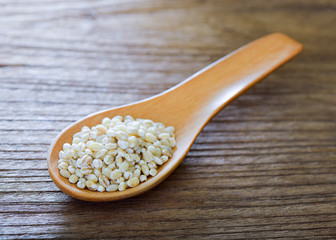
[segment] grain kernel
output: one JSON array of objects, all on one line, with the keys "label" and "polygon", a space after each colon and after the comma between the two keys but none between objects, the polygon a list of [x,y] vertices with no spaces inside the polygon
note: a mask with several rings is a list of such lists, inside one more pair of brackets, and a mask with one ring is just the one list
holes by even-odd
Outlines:
[{"label": "grain kernel", "polygon": [[105,148],[109,150],[112,150],[117,149],[117,144],[115,143],[109,143],[105,145]]},{"label": "grain kernel", "polygon": [[60,159],[64,159],[65,158],[64,155],[64,151],[61,150],[59,153],[59,157]]},{"label": "grain kernel", "polygon": [[125,132],[121,131],[117,131],[116,136],[117,139],[120,140],[126,140],[127,138],[127,134]]},{"label": "grain kernel", "polygon": [[169,137],[168,140],[172,148],[176,146],[176,142],[175,138],[171,137]]},{"label": "grain kernel", "polygon": [[70,173],[70,172],[65,169],[61,169],[60,172],[61,175],[66,178],[69,178],[71,174]]},{"label": "grain kernel", "polygon": [[152,144],[157,148],[160,148],[162,144],[161,143],[160,141],[156,141]]},{"label": "grain kernel", "polygon": [[99,136],[105,134],[107,129],[106,128],[104,125],[98,125],[95,129],[98,135]]},{"label": "grain kernel", "polygon": [[140,178],[140,182],[143,182],[147,180],[147,176],[145,175],[141,175]]},{"label": "grain kernel", "polygon": [[[118,131],[125,133],[126,133],[127,129],[127,128],[124,124],[120,124],[115,127],[117,130]],[[126,134],[125,136],[127,136]]]},{"label": "grain kernel", "polygon": [[109,143],[110,143],[110,138],[108,137],[104,137],[101,142],[104,146],[105,145]]},{"label": "grain kernel", "polygon": [[153,168],[149,171],[149,173],[151,176],[155,176],[157,174],[157,170]]},{"label": "grain kernel", "polygon": [[163,163],[167,162],[168,160],[168,156],[163,155],[162,157],[161,155],[161,159]]},{"label": "grain kernel", "polygon": [[145,136],[145,140],[149,142],[153,142],[152,143],[156,141],[157,140],[156,136],[151,133],[146,133]]},{"label": "grain kernel", "polygon": [[90,131],[89,135],[91,139],[96,139],[98,135],[97,132],[93,131]]},{"label": "grain kernel", "polygon": [[119,154],[116,158],[116,161],[115,162],[118,167],[120,167],[121,163],[122,165],[123,160],[121,156]]},{"label": "grain kernel", "polygon": [[135,177],[131,178],[131,179],[127,181],[127,185],[130,187],[134,187],[138,185],[139,185],[139,179],[136,177]]},{"label": "grain kernel", "polygon": [[125,182],[125,178],[123,177],[119,177],[121,178],[117,179],[117,183]]},{"label": "grain kernel", "polygon": [[159,134],[158,138],[159,136],[159,139],[167,139],[171,136],[170,135],[169,133],[163,133]]},{"label": "grain kernel", "polygon": [[82,134],[81,137],[82,142],[87,142],[90,138],[90,134],[88,133],[84,133],[86,134]]},{"label": "grain kernel", "polygon": [[103,149],[99,150],[97,153],[96,151],[95,158],[102,159],[103,159],[106,154],[108,150],[106,149]]},{"label": "grain kernel", "polygon": [[71,149],[71,145],[69,143],[65,143],[63,146],[63,150],[65,151],[69,149]]},{"label": "grain kernel", "polygon": [[129,171],[126,171],[123,176],[124,176],[125,180],[127,180],[133,177],[133,173]]},{"label": "grain kernel", "polygon": [[105,187],[101,185],[98,185],[97,190],[97,191],[102,192],[106,191],[105,190]]},{"label": "grain kernel", "polygon": [[89,148],[90,150],[94,151],[98,151],[102,149],[103,148],[102,144],[95,142],[91,144]]},{"label": "grain kernel", "polygon": [[102,174],[100,170],[98,169],[94,169],[93,172],[93,174],[97,176],[98,177],[100,177]]},{"label": "grain kernel", "polygon": [[85,182],[86,187],[90,190],[92,190],[96,191],[98,187],[96,183],[90,180],[89,180]]},{"label": "grain kernel", "polygon": [[80,170],[83,175],[87,175],[92,173],[93,171],[91,167],[82,167],[81,170]]},{"label": "grain kernel", "polygon": [[92,166],[97,169],[99,169],[103,167],[103,163],[102,160],[98,159],[94,159],[92,163]]},{"label": "grain kernel", "polygon": [[88,155],[91,155],[92,157],[93,153],[90,149],[85,149],[84,153]]},{"label": "grain kernel", "polygon": [[78,179],[79,179],[77,175],[73,174],[69,177],[69,182],[73,183],[77,183]]},{"label": "grain kernel", "polygon": [[119,179],[122,175],[122,172],[121,171],[117,169],[118,170],[113,170],[110,176],[111,179],[115,180]]},{"label": "grain kernel", "polygon": [[126,129],[127,134],[133,135],[137,134],[138,130],[137,128],[133,127],[127,127],[127,131]]},{"label": "grain kernel", "polygon": [[172,126],[170,126],[166,128],[166,131],[170,133],[173,133],[175,130],[176,129]]},{"label": "grain kernel", "polygon": [[77,187],[81,189],[84,189],[85,187],[85,183],[81,181],[78,181],[77,183]]},{"label": "grain kernel", "polygon": [[146,162],[150,162],[153,161],[153,157],[152,153],[143,149],[142,154],[143,152],[143,157]]},{"label": "grain kernel", "polygon": [[82,178],[83,176],[83,174],[82,174],[80,169],[76,169],[75,173],[78,177]]},{"label": "grain kernel", "polygon": [[142,164],[141,169],[144,175],[148,176],[149,174],[149,169],[147,165],[143,165]]},{"label": "grain kernel", "polygon": [[68,169],[69,165],[67,162],[60,162],[62,163],[58,164],[58,168],[61,169]]},{"label": "grain kernel", "polygon": [[129,144],[127,141],[119,140],[118,141],[118,145],[121,149],[125,149],[128,148]]},{"label": "grain kernel", "polygon": [[135,178],[136,177],[140,177],[141,171],[139,169],[135,169],[133,174]]},{"label": "grain kernel", "polygon": [[155,156],[154,159],[155,163],[159,165],[162,165],[163,163],[163,161],[159,158]]},{"label": "grain kernel", "polygon": [[126,190],[126,183],[125,182],[121,182],[118,187],[119,192],[120,191],[122,191]]},{"label": "grain kernel", "polygon": [[155,162],[151,162],[146,165],[151,169],[154,169],[152,168],[156,169],[157,167],[156,163]]},{"label": "grain kernel", "polygon": [[156,148],[152,145],[151,145],[146,149],[152,153],[154,153]]},{"label": "grain kernel", "polygon": [[87,155],[86,155],[81,158],[77,160],[77,164],[78,166],[87,167],[91,164],[93,160],[91,156]]},{"label": "grain kernel", "polygon": [[72,174],[74,174],[76,170],[77,169],[73,166],[69,166],[68,169],[68,171]]},{"label": "grain kernel", "polygon": [[111,192],[119,190],[118,189],[118,185],[113,184],[108,186],[107,185],[106,191]]},{"label": "grain kernel", "polygon": [[94,174],[90,174],[85,177],[87,178],[85,179],[90,180],[94,182],[97,182],[98,180],[97,176]]},{"label": "grain kernel", "polygon": [[106,117],[106,119],[105,117],[102,121],[102,123],[106,128],[107,125],[111,123],[111,119],[110,119]]},{"label": "grain kernel", "polygon": [[145,138],[145,134],[146,134],[144,130],[143,129],[139,129],[138,132],[138,136],[142,137],[140,138]]},{"label": "grain kernel", "polygon": [[107,177],[103,175],[99,177],[99,183],[106,188],[109,184],[109,181]]},{"label": "grain kernel", "polygon": [[121,167],[119,167],[121,172],[123,172],[123,173],[127,171],[129,167],[129,164],[127,162],[123,162],[120,166]]},{"label": "grain kernel", "polygon": [[102,173],[104,176],[109,177],[110,177],[112,171],[110,170],[112,169],[107,168],[103,168]]},{"label": "grain kernel", "polygon": [[163,154],[169,157],[172,157],[172,152],[167,149],[163,149],[162,151],[162,155]]},{"label": "grain kernel", "polygon": [[78,137],[74,137],[72,142],[73,144],[77,144],[80,143],[81,139]]},{"label": "grain kernel", "polygon": [[114,161],[113,163],[107,166],[111,171],[115,169],[116,167],[116,165]]},{"label": "grain kernel", "polygon": [[113,156],[109,155],[106,155],[103,160],[106,165],[108,165],[112,163],[113,163],[114,159]]},{"label": "grain kernel", "polygon": [[109,137],[115,137],[116,136],[116,132],[112,129],[108,129],[106,132],[106,135]]},{"label": "grain kernel", "polygon": [[131,148],[134,148],[137,144],[137,138],[134,136],[130,136],[128,139],[129,144]]}]

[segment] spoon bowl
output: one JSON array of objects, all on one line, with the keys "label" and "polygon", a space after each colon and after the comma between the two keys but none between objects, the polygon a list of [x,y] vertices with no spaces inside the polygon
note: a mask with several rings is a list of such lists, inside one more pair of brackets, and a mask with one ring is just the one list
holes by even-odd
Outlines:
[{"label": "spoon bowl", "polygon": [[[59,133],[52,143],[48,152],[48,168],[50,175],[57,186],[65,193],[77,199],[100,202],[118,200],[138,195],[147,191],[156,186],[171,174],[184,158],[197,136],[209,120],[221,109],[236,97],[274,70],[299,53],[303,48],[301,44],[281,33],[275,33],[257,40],[239,49],[201,70],[176,86],[158,95],[132,104],[117,107],[92,114],[72,124]],[[73,135],[81,130],[83,126],[91,127],[101,123],[102,119],[106,117],[110,118],[117,115],[125,116],[130,115],[136,118],[144,118],[163,123],[167,126],[175,126],[176,147],[172,158],[157,169],[157,175],[133,188],[129,188],[121,192],[96,192],[85,189],[79,189],[75,184],[71,184],[67,179],[61,176],[58,167],[59,153],[64,143],[71,143]]]}]

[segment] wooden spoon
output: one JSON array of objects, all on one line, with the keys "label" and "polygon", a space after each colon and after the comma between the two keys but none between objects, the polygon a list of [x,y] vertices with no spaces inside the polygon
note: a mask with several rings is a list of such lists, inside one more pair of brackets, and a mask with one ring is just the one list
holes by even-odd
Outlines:
[{"label": "wooden spoon", "polygon": [[[72,124],[62,131],[51,144],[48,154],[48,167],[50,175],[57,186],[65,193],[75,198],[88,201],[110,201],[122,199],[138,195],[151,189],[168,177],[181,162],[187,153],[195,139],[208,121],[221,109],[236,97],[256,83],[268,74],[302,51],[303,45],[281,33],[275,33],[257,40],[239,49],[217,61],[198,72],[176,86],[160,94],[142,101],[94,113]],[[84,126],[91,127],[100,123],[104,117],[112,117],[118,115],[130,115],[136,118],[146,118],[175,127],[177,144],[173,157],[166,163],[158,168],[157,176],[150,178],[136,187],[127,189],[121,192],[96,192],[85,189],[80,189],[60,175],[58,167],[59,153],[63,144],[72,142],[72,136]]]}]

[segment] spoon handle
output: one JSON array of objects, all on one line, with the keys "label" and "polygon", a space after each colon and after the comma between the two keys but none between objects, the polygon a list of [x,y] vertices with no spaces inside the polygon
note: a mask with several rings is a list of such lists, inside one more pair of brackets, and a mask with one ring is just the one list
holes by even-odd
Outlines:
[{"label": "spoon handle", "polygon": [[[236,97],[256,83],[261,79],[302,51],[303,45],[285,35],[280,33],[274,33],[254,41],[242,47],[201,70],[176,86],[164,93],[167,96],[171,95],[171,104],[175,105],[174,112],[184,113],[186,118],[192,117],[193,120],[197,118],[197,122],[193,121],[195,126],[203,125],[223,107]],[[173,125],[175,121],[171,121]]]}]

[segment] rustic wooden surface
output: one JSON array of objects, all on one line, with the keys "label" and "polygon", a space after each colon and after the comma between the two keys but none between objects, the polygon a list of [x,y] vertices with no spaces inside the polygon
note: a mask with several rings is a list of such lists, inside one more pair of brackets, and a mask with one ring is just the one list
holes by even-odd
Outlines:
[{"label": "rustic wooden surface", "polygon": [[[37,238],[63,238],[166,239],[330,239],[336,238],[336,70],[336,31],[336,1],[301,1],[297,0],[255,1],[177,1],[140,1],[122,0],[112,1],[0,0],[0,202],[0,239]],[[202,131],[184,161],[168,179],[153,190],[135,198],[109,203],[89,203],[73,199],[59,191],[49,177],[46,164],[46,152],[53,138],[67,125],[92,112],[146,98],[173,86],[201,68],[246,43],[271,32],[283,32],[306,45],[304,52],[241,96],[220,112]]]}]

